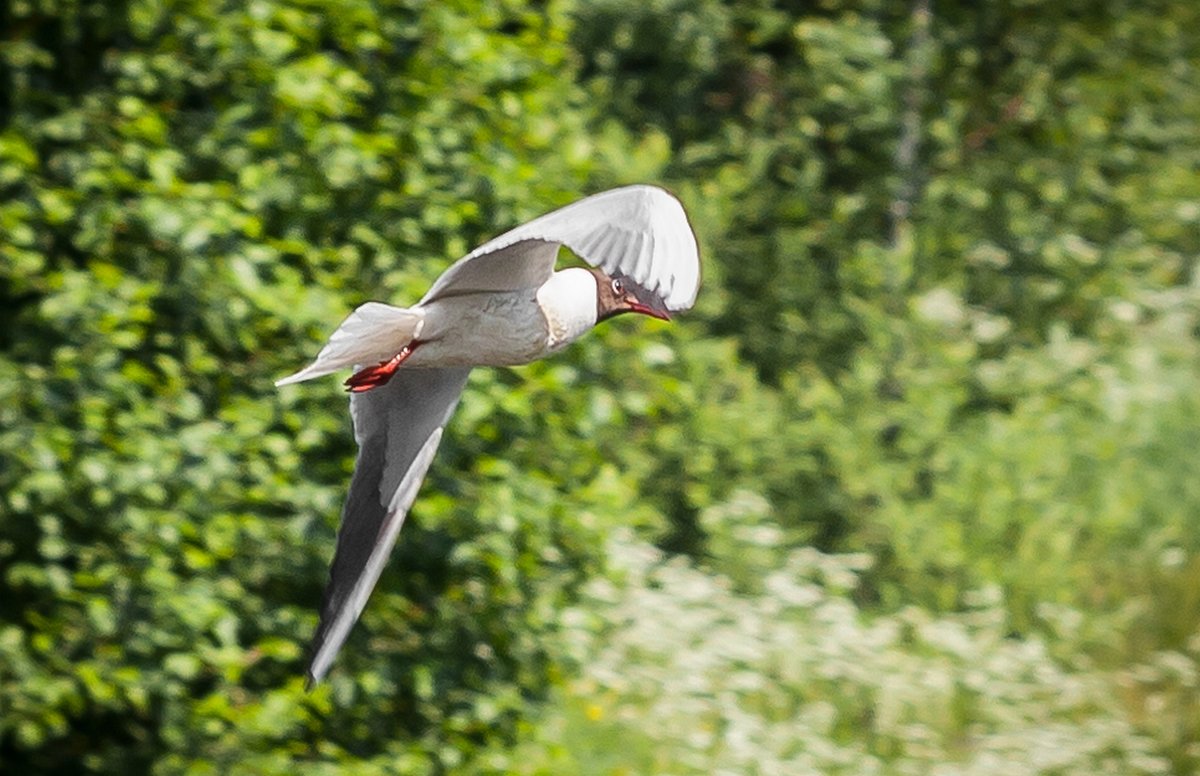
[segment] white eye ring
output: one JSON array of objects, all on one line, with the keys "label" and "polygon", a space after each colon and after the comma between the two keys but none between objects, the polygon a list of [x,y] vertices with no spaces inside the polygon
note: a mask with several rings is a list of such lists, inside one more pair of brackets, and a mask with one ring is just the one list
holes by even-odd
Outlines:
[{"label": "white eye ring", "polygon": [[612,289],[615,294],[619,295],[623,293],[623,284],[619,278],[613,278],[611,284]]}]

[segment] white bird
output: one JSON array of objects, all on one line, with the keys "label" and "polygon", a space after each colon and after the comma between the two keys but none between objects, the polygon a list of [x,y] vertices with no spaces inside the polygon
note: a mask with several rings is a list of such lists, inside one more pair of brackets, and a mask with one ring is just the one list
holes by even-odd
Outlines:
[{"label": "white bird", "polygon": [[[356,370],[346,382],[358,454],[340,526],[307,674],[310,687],[324,676],[361,613],[391,551],[473,367],[522,365],[559,351],[603,320],[621,313],[636,312],[664,319],[692,306],[699,288],[700,272],[697,242],[680,201],[654,186],[634,185],[596,194],[528,222],[480,246],[452,265],[414,307],[403,308],[372,302],[361,305],[338,327],[312,364],[275,384],[282,386],[352,367]],[[563,244],[592,266],[554,271],[557,254]]]}]

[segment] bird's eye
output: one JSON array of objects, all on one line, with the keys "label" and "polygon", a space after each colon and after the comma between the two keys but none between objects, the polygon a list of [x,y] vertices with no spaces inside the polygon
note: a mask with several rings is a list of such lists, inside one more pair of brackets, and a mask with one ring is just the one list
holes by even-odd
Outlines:
[{"label": "bird's eye", "polygon": [[615,295],[619,295],[623,293],[623,284],[620,278],[613,278],[611,284],[612,289]]}]

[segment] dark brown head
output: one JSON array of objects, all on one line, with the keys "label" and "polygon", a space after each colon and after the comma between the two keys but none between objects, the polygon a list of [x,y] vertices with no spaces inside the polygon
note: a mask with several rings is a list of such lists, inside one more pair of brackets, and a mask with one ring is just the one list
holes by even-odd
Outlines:
[{"label": "dark brown head", "polygon": [[610,318],[621,313],[632,312],[644,314],[664,320],[670,320],[669,310],[659,295],[644,288],[630,278],[621,274],[610,275],[597,268],[589,269],[596,278],[598,292],[597,297],[597,322]]}]

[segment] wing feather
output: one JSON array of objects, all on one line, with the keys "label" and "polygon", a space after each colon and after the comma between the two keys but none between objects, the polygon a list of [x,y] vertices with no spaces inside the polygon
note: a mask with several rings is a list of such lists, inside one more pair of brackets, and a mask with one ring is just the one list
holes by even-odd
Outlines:
[{"label": "wing feather", "polygon": [[[496,247],[485,254],[476,251],[457,261],[441,275],[419,303],[426,304],[439,298],[473,293],[514,291],[538,287],[550,278],[553,271],[559,247],[559,242],[539,239],[526,239]],[[485,260],[476,260],[485,255]]]},{"label": "wing feather", "polygon": [[636,185],[609,190],[583,199],[535,219],[485,243],[451,266],[437,281],[421,303],[446,296],[480,290],[500,291],[539,286],[552,274],[558,245],[565,245],[590,264],[613,274],[625,274],[660,296],[672,312],[691,308],[700,284],[700,264],[695,236],[681,203],[665,190],[654,186]]},{"label": "wing feather", "polygon": [[351,412],[359,453],[343,513],[308,672],[310,686],[324,676],[361,613],[383,569],[440,442],[444,428],[458,402],[470,370],[466,368],[402,369],[386,384],[351,397]]}]

